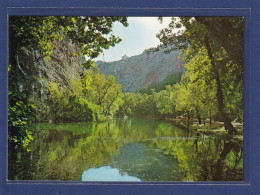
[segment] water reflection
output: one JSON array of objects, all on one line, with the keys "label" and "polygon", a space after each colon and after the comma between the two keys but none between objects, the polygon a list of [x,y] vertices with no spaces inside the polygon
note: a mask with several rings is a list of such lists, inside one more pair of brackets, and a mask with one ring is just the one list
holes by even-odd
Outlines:
[{"label": "water reflection", "polygon": [[89,170],[85,170],[82,175],[82,181],[142,181],[138,178],[133,176],[130,176],[126,173],[120,173],[120,172],[117,168],[113,168],[109,166],[102,166],[104,167],[96,168],[90,168]]},{"label": "water reflection", "polygon": [[100,123],[87,123],[39,124],[34,132],[34,141],[31,154],[22,154],[19,161],[11,163],[17,165],[12,168],[17,172],[11,177],[17,179],[40,180],[66,180],[79,181],[83,179],[83,175],[90,174],[89,170],[100,173],[117,175],[117,179],[124,175],[137,178],[142,181],[241,181],[243,173],[243,145],[242,141],[231,138],[222,138],[215,136],[207,136],[196,132],[184,130],[164,121],[159,121],[148,119],[129,119],[125,120],[117,120]]}]

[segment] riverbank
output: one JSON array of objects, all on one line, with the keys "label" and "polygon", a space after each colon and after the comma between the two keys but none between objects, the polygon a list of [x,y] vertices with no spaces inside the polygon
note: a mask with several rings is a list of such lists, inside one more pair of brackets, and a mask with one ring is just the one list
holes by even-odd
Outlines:
[{"label": "riverbank", "polygon": [[[226,136],[230,136],[225,128],[224,127],[224,122],[214,121],[210,124],[209,119],[203,120],[202,124],[199,124],[197,119],[190,119],[188,122],[188,119],[184,117],[173,118],[160,116],[154,116],[148,115],[142,117],[152,119],[159,120],[163,120],[171,122],[173,122],[175,125],[185,129],[193,130],[199,132],[209,135],[215,135]],[[232,124],[236,129],[238,131],[238,135],[231,135],[231,136],[236,137],[240,139],[243,139],[243,123],[236,122],[232,122]]]}]

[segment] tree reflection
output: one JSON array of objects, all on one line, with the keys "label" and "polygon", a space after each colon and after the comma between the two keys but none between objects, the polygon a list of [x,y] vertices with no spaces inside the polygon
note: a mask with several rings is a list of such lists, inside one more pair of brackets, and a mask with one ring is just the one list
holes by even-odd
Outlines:
[{"label": "tree reflection", "polygon": [[182,130],[167,122],[144,119],[115,120],[102,123],[95,123],[87,124],[79,123],[57,126],[53,126],[43,125],[39,127],[34,136],[36,141],[33,143],[31,155],[23,160],[24,165],[20,165],[18,179],[47,180],[81,180],[82,173],[86,170],[105,166],[109,166],[113,168],[117,168],[121,174],[128,173],[129,176],[133,176],[139,178],[143,181],[232,181],[242,180],[243,160],[243,152],[242,141],[226,140],[221,139],[216,136],[211,137],[189,130],[188,135],[186,130]]},{"label": "tree reflection", "polygon": [[178,169],[182,174],[182,181],[242,181],[243,159],[242,141],[228,141],[204,136],[197,138],[193,141],[187,139],[185,140],[178,140],[167,142],[156,141],[156,143],[159,148],[163,148],[166,154],[174,155],[178,160],[179,164]]}]

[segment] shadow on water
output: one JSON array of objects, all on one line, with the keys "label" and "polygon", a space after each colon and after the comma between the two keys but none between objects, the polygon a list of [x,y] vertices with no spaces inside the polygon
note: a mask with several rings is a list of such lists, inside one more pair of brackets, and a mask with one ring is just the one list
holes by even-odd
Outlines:
[{"label": "shadow on water", "polygon": [[101,123],[88,123],[84,122],[78,123],[54,124],[38,124],[33,133],[34,141],[31,147],[32,153],[22,152],[17,154],[15,158],[9,160],[9,179],[24,180],[63,180],[78,181],[82,180],[95,181],[174,181],[241,181],[243,173],[243,145],[242,141],[226,140],[221,139],[216,136],[209,136],[189,130],[184,130],[167,122],[148,119],[128,119],[126,120],[114,120]]}]

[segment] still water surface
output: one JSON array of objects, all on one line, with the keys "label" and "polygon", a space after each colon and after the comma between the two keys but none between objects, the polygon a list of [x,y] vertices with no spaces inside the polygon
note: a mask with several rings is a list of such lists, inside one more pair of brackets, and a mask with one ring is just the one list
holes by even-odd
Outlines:
[{"label": "still water surface", "polygon": [[[141,181],[242,181],[243,159],[242,141],[231,139],[224,139],[217,136],[209,136],[192,131],[179,128],[168,122],[149,119],[132,119],[122,120],[118,119],[100,123],[93,123],[85,122],[54,124],[39,124],[35,127],[34,134],[34,141],[32,145],[32,152],[26,162],[24,158],[21,164],[20,178],[24,179],[41,180],[95,181],[132,181],[136,182]],[[27,156],[23,154],[20,156]]]}]

